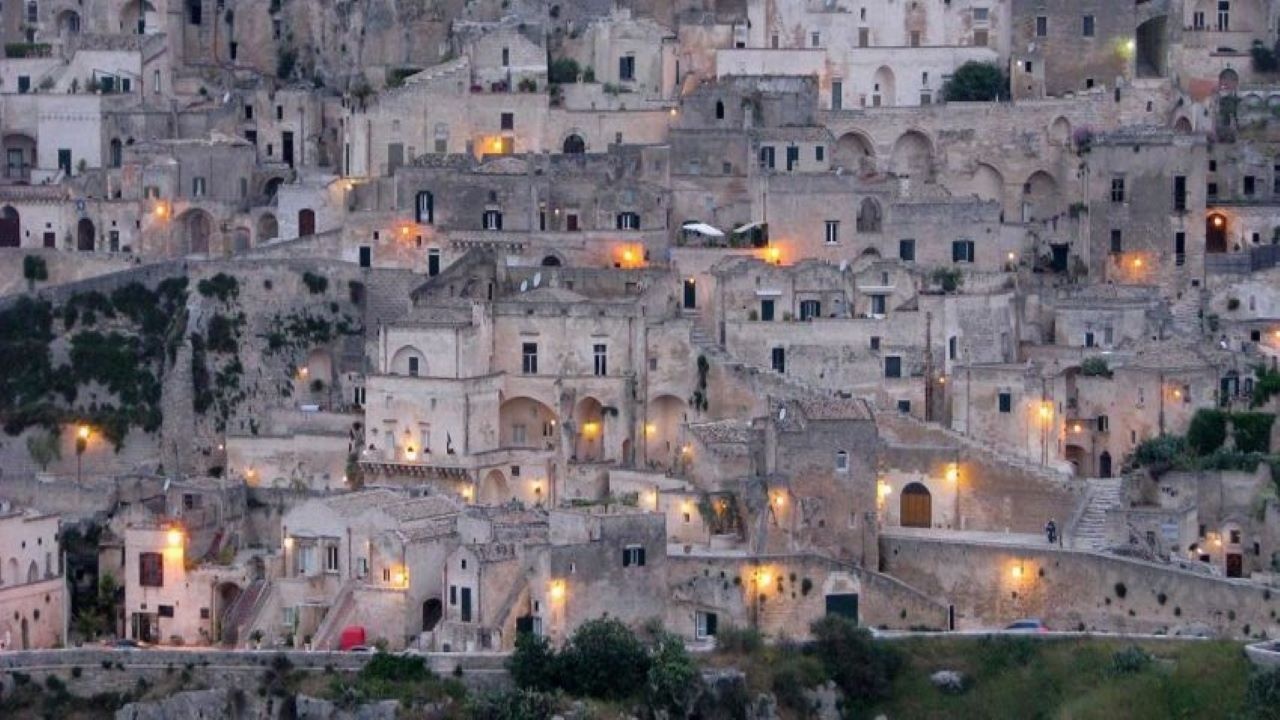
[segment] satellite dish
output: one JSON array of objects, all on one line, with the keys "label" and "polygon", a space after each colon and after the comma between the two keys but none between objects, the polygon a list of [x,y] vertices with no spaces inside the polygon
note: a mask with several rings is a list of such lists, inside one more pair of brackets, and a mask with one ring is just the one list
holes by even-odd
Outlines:
[{"label": "satellite dish", "polygon": [[521,282],[520,288],[520,292],[526,292],[528,288],[528,281],[526,280]]},{"label": "satellite dish", "polygon": [[537,272],[533,278],[532,284],[534,288],[537,288],[540,284],[542,278],[540,272]]},{"label": "satellite dish", "polygon": [[787,412],[785,407],[779,408],[778,419],[781,421],[786,419]]}]

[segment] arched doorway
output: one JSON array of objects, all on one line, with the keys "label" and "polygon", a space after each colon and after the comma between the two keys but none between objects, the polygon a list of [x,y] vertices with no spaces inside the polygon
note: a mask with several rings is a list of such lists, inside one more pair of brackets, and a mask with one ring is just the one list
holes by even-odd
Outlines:
[{"label": "arched doorway", "polygon": [[592,397],[588,396],[579,401],[575,409],[574,418],[577,429],[574,456],[579,462],[599,462],[605,459],[604,443],[605,427],[602,403]]},{"label": "arched doorway", "polygon": [[1099,457],[1099,477],[1106,478],[1112,477],[1112,457],[1109,451],[1103,451]]},{"label": "arched doorway", "polygon": [[264,193],[268,202],[274,203],[280,187],[283,183],[283,178],[277,177],[273,177],[267,181],[264,187]]},{"label": "arched doorway", "polygon": [[235,229],[233,237],[233,248],[235,252],[244,252],[250,249],[250,229],[242,227]]},{"label": "arched doorway", "polygon": [[1234,94],[1239,86],[1239,75],[1234,69],[1228,68],[1219,73],[1219,92],[1225,94]]},{"label": "arched doorway", "polygon": [[316,220],[314,209],[304,208],[298,212],[298,237],[307,237],[315,234]]},{"label": "arched doorway", "polygon": [[1229,228],[1229,223],[1224,215],[1215,213],[1208,216],[1206,223],[1206,244],[1205,249],[1206,253],[1226,253],[1228,245],[1227,240]]},{"label": "arched doorway", "polygon": [[997,201],[1003,208],[1004,188],[1004,182],[1002,174],[994,167],[985,163],[980,163],[975,171],[973,178],[973,194],[984,200]]},{"label": "arched doorway", "polygon": [[125,33],[144,34],[156,32],[158,18],[156,9],[151,3],[144,0],[131,0],[121,10],[121,31]]},{"label": "arched doorway", "polygon": [[500,447],[552,449],[556,448],[556,438],[557,418],[552,409],[543,403],[528,397],[516,397],[505,400],[499,408],[499,435]]},{"label": "arched doorway", "polygon": [[36,583],[39,579],[39,570],[38,565],[34,560],[28,565],[27,578],[27,583]]},{"label": "arched doorway", "polygon": [[31,168],[36,164],[37,148],[35,139],[30,136],[18,133],[4,135],[3,142],[5,154],[5,178],[17,182],[29,182]]},{"label": "arched doorway", "polygon": [[0,247],[20,247],[21,243],[20,220],[20,213],[11,206],[6,205],[0,212]]},{"label": "arched doorway", "polygon": [[1088,454],[1084,448],[1075,444],[1067,444],[1064,449],[1064,458],[1072,465],[1075,477],[1087,477],[1089,473],[1088,462]]},{"label": "arched doorway", "polygon": [[892,69],[886,66],[882,66],[876,70],[873,80],[872,97],[872,106],[875,107],[896,105],[896,80]]},{"label": "arched doorway", "polygon": [[541,260],[541,265],[545,267],[558,267],[562,265],[562,263],[559,257],[555,255],[547,255]]},{"label": "arched doorway", "polygon": [[912,130],[905,133],[895,142],[890,163],[890,170],[900,176],[906,176],[926,181],[931,177],[932,159],[932,144],[924,134],[918,131]]},{"label": "arched doorway", "polygon": [[489,471],[482,480],[478,495],[478,503],[483,504],[494,505],[504,503],[515,498],[510,489],[505,476],[500,470],[493,469]]},{"label": "arched doorway", "polygon": [[910,483],[902,491],[900,502],[900,523],[902,527],[928,528],[932,526],[931,493],[922,483]]},{"label": "arched doorway", "polygon": [[874,148],[866,136],[859,132],[848,132],[841,136],[837,141],[834,153],[834,165],[851,170],[858,170],[872,164],[874,159]]},{"label": "arched doorway", "polygon": [[59,35],[70,35],[79,34],[81,30],[81,19],[79,14],[72,10],[65,10],[58,14],[56,21]]},{"label": "arched doorway", "polygon": [[564,154],[581,154],[585,153],[585,142],[581,136],[577,134],[570,134],[563,142],[562,150]]},{"label": "arched doorway", "polygon": [[443,616],[443,606],[442,601],[438,598],[430,598],[425,601],[422,606],[422,632],[432,632]]},{"label": "arched doorway", "polygon": [[1174,125],[1174,132],[1181,135],[1190,135],[1193,131],[1193,127],[1191,122],[1187,117],[1183,116],[1178,118]]},{"label": "arched doorway", "polygon": [[1023,222],[1043,221],[1051,218],[1059,214],[1062,199],[1058,191],[1058,185],[1053,176],[1044,171],[1037,171],[1029,177],[1023,188]]},{"label": "arched doorway", "polygon": [[862,200],[856,217],[856,230],[860,233],[880,233],[882,228],[882,217],[880,205],[875,199],[867,197]]},{"label": "arched doorway", "polygon": [[1135,34],[1135,72],[1137,77],[1142,78],[1164,77],[1167,73],[1167,57],[1168,52],[1167,41],[1168,33],[1166,29],[1167,16],[1158,16],[1145,21],[1137,27]]},{"label": "arched doorway", "polygon": [[208,213],[202,210],[197,209],[189,211],[183,215],[180,221],[180,227],[184,236],[183,246],[187,255],[208,255],[210,247],[210,238],[212,231],[212,220]]},{"label": "arched doorway", "polygon": [[82,218],[77,225],[77,250],[83,252],[91,252],[95,250],[96,242],[95,228],[93,222],[87,218]]},{"label": "arched doorway", "polygon": [[1063,146],[1067,145],[1071,140],[1071,126],[1069,121],[1064,117],[1059,116],[1051,124],[1049,130],[1050,139],[1052,143]]},{"label": "arched doorway", "polygon": [[258,236],[258,241],[260,244],[268,240],[277,239],[279,232],[277,218],[272,213],[264,213],[259,219],[257,224]]}]

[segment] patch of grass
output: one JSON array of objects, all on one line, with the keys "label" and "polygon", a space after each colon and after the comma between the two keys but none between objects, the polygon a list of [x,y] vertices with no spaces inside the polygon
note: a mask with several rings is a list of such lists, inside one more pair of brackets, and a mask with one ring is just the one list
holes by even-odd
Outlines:
[{"label": "patch of grass", "polygon": [[[1074,720],[1123,718],[1136,720],[1174,718],[1243,716],[1250,669],[1239,644],[1228,642],[1134,643],[1092,639],[1033,640],[1026,638],[975,639],[971,638],[918,639],[897,642],[906,663],[895,681],[891,699],[875,706],[871,716],[882,713],[890,717],[954,719],[1070,718]],[[941,669],[961,671],[971,682],[971,689],[963,695],[948,695],[932,686],[928,676]],[[1140,652],[1150,657],[1150,661],[1128,662]],[[1117,662],[1125,667],[1117,673]]]}]

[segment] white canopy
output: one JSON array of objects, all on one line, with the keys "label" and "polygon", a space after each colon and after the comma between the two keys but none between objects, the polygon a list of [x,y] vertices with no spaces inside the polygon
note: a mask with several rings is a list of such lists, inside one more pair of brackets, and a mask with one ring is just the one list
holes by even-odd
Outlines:
[{"label": "white canopy", "polygon": [[694,232],[709,237],[724,237],[724,233],[716,228],[707,224],[699,222],[688,222],[681,225],[684,231]]}]

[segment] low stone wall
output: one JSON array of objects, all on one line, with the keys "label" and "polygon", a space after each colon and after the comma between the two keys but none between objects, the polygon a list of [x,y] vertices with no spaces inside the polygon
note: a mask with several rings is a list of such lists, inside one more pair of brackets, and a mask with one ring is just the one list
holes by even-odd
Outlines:
[{"label": "low stone wall", "polygon": [[[287,657],[294,670],[313,672],[356,672],[373,656],[365,653],[188,650],[179,649],[119,650],[104,648],[72,648],[60,650],[41,650],[0,653],[0,694],[13,688],[15,673],[30,675],[32,681],[43,683],[50,674],[63,680],[72,694],[87,697],[106,692],[117,692],[132,689],[142,679],[153,685],[177,673],[188,672],[194,685],[255,690],[264,672],[269,669],[277,656]],[[486,688],[507,683],[506,654],[494,653],[430,653],[425,656],[428,665],[437,675],[448,676],[462,668],[461,680],[472,688]]]},{"label": "low stone wall", "polygon": [[1224,637],[1244,638],[1264,632],[1272,638],[1280,631],[1270,590],[1249,582],[1202,575],[1161,565],[1107,555],[1046,547],[1020,547],[974,541],[948,534],[933,538],[906,537],[883,534],[880,538],[882,570],[932,596],[943,598],[955,605],[958,629],[1001,627],[1020,618],[1040,618],[1052,629],[1174,634],[1202,627]]}]

